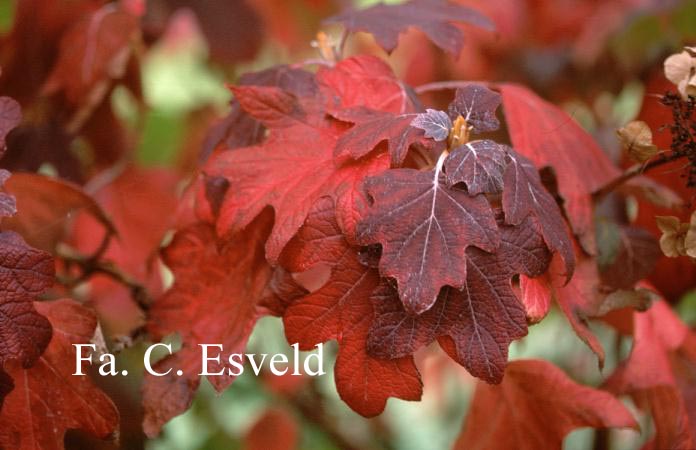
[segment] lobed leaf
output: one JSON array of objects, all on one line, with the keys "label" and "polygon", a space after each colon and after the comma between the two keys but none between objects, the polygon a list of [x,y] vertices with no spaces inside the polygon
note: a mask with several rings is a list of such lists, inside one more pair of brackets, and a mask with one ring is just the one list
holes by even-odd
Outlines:
[{"label": "lobed leaf", "polygon": [[[86,344],[91,342],[97,325],[97,318],[93,312],[72,300],[58,300],[49,302],[38,302],[33,305],[42,316],[47,317],[54,332],[45,353],[31,367],[22,367],[16,360],[6,365],[5,369],[14,382],[14,388],[5,399],[0,415],[0,447],[5,448],[60,450],[64,449],[64,435],[68,429],[79,429],[103,439],[113,436],[119,426],[119,413],[111,399],[86,376],[75,376],[75,344]],[[88,372],[87,363],[83,363],[82,371]]]},{"label": "lobed leaf", "polygon": [[446,285],[461,289],[466,283],[467,259],[465,252],[467,247],[474,246],[493,253],[500,241],[493,211],[484,196],[471,196],[463,190],[445,185],[440,163],[435,169],[430,171],[419,171],[412,169],[394,169],[367,180],[365,188],[374,201],[363,221],[358,226],[358,242],[364,245],[378,243],[382,245],[382,254],[379,264],[381,276],[396,278],[401,299],[408,313],[419,314],[429,309],[435,302],[442,287]]},{"label": "lobed leaf", "polygon": [[412,358],[380,359],[369,356],[366,350],[366,341],[373,315],[372,301],[379,303],[384,296],[390,296],[390,290],[380,279],[378,272],[374,269],[361,264],[357,249],[349,245],[336,222],[334,208],[330,199],[323,199],[316,206],[299,232],[286,248],[281,257],[281,265],[293,271],[298,271],[321,264],[331,267],[331,277],[321,288],[299,299],[287,308],[283,317],[286,334],[289,342],[298,342],[301,349],[310,350],[317,344],[335,338],[340,346],[335,367],[336,384],[340,397],[355,411],[365,416],[373,416],[382,412],[388,398],[392,396],[408,400],[420,400],[422,388],[420,377]]},{"label": "lobed leaf", "polygon": [[402,4],[392,5],[380,4],[358,11],[351,10],[327,19],[325,23],[339,23],[345,26],[350,32],[364,31],[372,34],[379,45],[390,54],[396,48],[400,34],[404,32],[410,27],[416,27],[423,31],[437,46],[457,56],[460,52],[463,44],[464,37],[460,29],[452,23],[461,22],[470,24],[489,30],[493,30],[493,24],[484,16],[470,8],[443,0],[412,0]]},{"label": "lobed leaf", "polygon": [[398,302],[398,296],[374,304],[376,314],[368,342],[368,351],[374,356],[386,358],[400,357],[412,354],[435,339],[448,336],[453,344],[450,355],[473,375],[492,383],[499,383],[502,379],[507,361],[507,349],[511,342],[527,334],[526,317],[523,305],[512,290],[511,281],[514,274],[538,276],[548,268],[551,256],[528,218],[526,223],[516,226],[502,226],[500,230],[500,245],[492,254],[473,247],[467,250],[467,265],[466,281],[461,290],[448,287],[443,289],[434,307],[417,316],[413,315]]}]

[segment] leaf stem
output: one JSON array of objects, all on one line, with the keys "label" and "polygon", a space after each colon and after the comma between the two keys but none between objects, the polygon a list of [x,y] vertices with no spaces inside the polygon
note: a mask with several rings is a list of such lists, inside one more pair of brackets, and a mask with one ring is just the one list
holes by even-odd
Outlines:
[{"label": "leaf stem", "polygon": [[487,82],[475,81],[439,81],[437,82],[428,83],[415,87],[414,90],[417,94],[420,94],[432,91],[442,90],[463,88],[470,85],[475,84],[482,84],[491,85]]},{"label": "leaf stem", "polygon": [[137,280],[130,275],[125,273],[112,262],[85,256],[71,249],[58,247],[57,251],[58,255],[65,263],[78,265],[82,273],[74,278],[59,280],[63,285],[69,288],[75,287],[88,279],[95,274],[103,274],[111,278],[129,289],[134,300],[143,312],[148,311],[151,303],[151,299],[145,287]]},{"label": "leaf stem", "polygon": [[595,201],[600,201],[607,195],[612,192],[618,187],[627,181],[652,169],[673,161],[686,157],[686,155],[682,153],[673,153],[669,154],[663,153],[656,158],[646,164],[637,164],[627,169],[619,176],[592,193],[592,196]]}]

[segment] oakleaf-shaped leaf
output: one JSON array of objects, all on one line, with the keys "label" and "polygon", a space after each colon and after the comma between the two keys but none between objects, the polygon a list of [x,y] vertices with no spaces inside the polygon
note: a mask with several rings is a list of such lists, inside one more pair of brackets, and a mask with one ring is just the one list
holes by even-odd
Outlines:
[{"label": "oakleaf-shaped leaf", "polygon": [[363,108],[396,114],[414,113],[423,109],[419,107],[418,99],[414,92],[397,78],[389,65],[381,59],[372,55],[359,55],[344,59],[331,68],[321,67],[318,71],[316,76],[326,103],[328,112],[332,114],[346,109]]},{"label": "oakleaf-shaped leaf", "polygon": [[408,400],[420,400],[422,386],[416,366],[410,356],[388,360],[374,358],[368,355],[366,349],[366,340],[373,316],[372,301],[378,305],[380,298],[391,293],[386,285],[382,285],[377,271],[361,264],[358,255],[358,250],[348,244],[336,222],[333,203],[328,199],[323,199],[315,207],[304,225],[286,248],[281,257],[281,264],[291,271],[301,271],[319,264],[325,264],[332,268],[329,280],[319,289],[298,300],[286,309],[283,319],[288,342],[298,342],[301,349],[310,350],[317,344],[335,338],[340,346],[335,368],[336,385],[340,396],[355,411],[365,416],[373,416],[382,412],[388,398],[392,396]]},{"label": "oakleaf-shaped leaf", "polygon": [[442,141],[446,140],[452,127],[452,122],[447,114],[442,111],[431,109],[427,109],[425,113],[418,114],[411,122],[411,126],[417,128],[422,129],[425,133],[425,137],[431,138],[437,141]]},{"label": "oakleaf-shaped leaf", "polygon": [[421,347],[444,335],[450,337],[455,347],[448,353],[473,375],[492,383],[500,383],[507,361],[507,349],[511,342],[526,335],[527,331],[525,309],[512,290],[511,281],[513,274],[536,276],[546,271],[551,259],[551,255],[534,229],[530,218],[518,226],[501,226],[501,243],[493,255],[473,247],[467,250],[467,275],[466,282],[462,289],[445,288],[432,308],[418,316],[410,315],[395,296],[374,304],[376,314],[368,342],[368,350],[372,355],[385,358],[401,357],[412,354]]},{"label": "oakleaf-shaped leaf", "polygon": [[[227,116],[210,129],[203,143],[202,160],[206,159],[218,148],[229,150],[258,144],[263,140],[265,128],[261,122],[253,117],[243,109],[238,100],[234,99],[231,104],[231,109]],[[304,70],[284,65],[277,65],[265,70],[243,74],[238,81],[238,86],[265,86],[276,87],[299,98],[312,98],[316,96],[319,88],[313,74]]]},{"label": "oakleaf-shaped leaf", "polygon": [[294,127],[285,134],[273,133],[262,146],[239,149],[233,152],[226,152],[211,160],[204,170],[209,176],[222,176],[231,183],[220,208],[217,230],[220,235],[234,233],[244,228],[268,205],[273,206],[275,213],[274,227],[266,244],[267,257],[271,261],[275,260],[284,246],[300,227],[314,203],[322,196],[331,195],[335,200],[341,226],[349,234],[354,233],[356,218],[367,202],[360,188],[365,177],[385,170],[389,165],[387,155],[383,153],[356,161],[349,161],[340,166],[336,165],[333,154],[337,136],[337,129],[328,124],[320,130],[304,125]]},{"label": "oakleaf-shaped leaf", "polygon": [[459,116],[462,116],[475,133],[494,131],[499,128],[499,122],[496,116],[496,112],[501,102],[501,96],[496,92],[491,90],[484,86],[475,84],[472,84],[456,90],[455,98],[450,104],[448,109],[450,117],[454,120]]},{"label": "oakleaf-shaped leaf", "polygon": [[503,179],[505,187],[503,193],[502,204],[506,223],[516,225],[530,215],[534,218],[547,245],[551,250],[559,253],[565,264],[565,272],[566,280],[570,279],[573,273],[575,265],[575,258],[572,243],[560,210],[554,199],[544,187],[541,182],[537,169],[530,160],[514,151],[508,150],[508,162]]},{"label": "oakleaf-shaped leaf", "polygon": [[468,192],[473,195],[481,193],[497,193],[503,190],[503,176],[506,165],[506,150],[504,146],[489,140],[478,140],[463,144],[451,151],[444,164],[445,175],[447,184],[451,186],[461,182],[466,184]]},{"label": "oakleaf-shaped leaf", "polygon": [[12,231],[0,232],[0,367],[12,360],[18,361],[22,367],[27,368],[33,365],[44,351],[51,338],[51,326],[47,319],[35,310],[33,300],[51,286],[54,281],[54,260],[49,254],[28,246],[21,236]]},{"label": "oakleaf-shaped leaf", "polygon": [[583,248],[591,254],[595,254],[594,229],[591,194],[619,175],[619,171],[589,134],[585,131],[563,110],[539,97],[528,89],[519,85],[505,84],[501,86],[502,99],[511,140],[515,150],[531,160],[540,169],[549,166],[555,171],[559,192],[564,201],[563,206],[573,230],[580,238]]},{"label": "oakleaf-shaped leaf", "polygon": [[[64,449],[64,434],[69,429],[79,429],[100,438],[108,438],[118,430],[119,413],[110,398],[93,384],[89,377],[73,375],[75,368],[75,344],[89,344],[93,338],[97,322],[95,314],[72,300],[57,300],[57,301],[33,303],[38,312],[47,317],[53,329],[53,334],[47,349],[31,368],[24,368],[17,362],[6,363],[6,371],[14,381],[14,388],[5,399],[0,415],[0,447],[7,449],[27,449],[60,450]],[[88,373],[88,363],[83,363],[82,372]]]},{"label": "oakleaf-shaped leaf", "polygon": [[441,168],[442,159],[432,171],[419,171],[412,169],[398,169],[390,170],[379,176],[368,179],[365,184],[366,189],[374,201],[365,218],[358,226],[358,240],[362,245],[380,243],[383,249],[379,267],[382,276],[396,278],[398,285],[399,295],[408,313],[419,314],[429,309],[435,302],[442,286],[448,285],[460,289],[464,287],[466,280],[466,247],[473,245],[490,252],[494,252],[500,241],[494,215],[485,196],[471,196],[463,190],[445,185]]},{"label": "oakleaf-shaped leaf", "polygon": [[469,413],[466,418],[462,431],[455,444],[454,449],[487,448],[514,448],[522,450],[561,448],[565,436],[574,429],[586,427],[601,428],[617,427],[638,429],[638,425],[626,407],[616,398],[607,392],[581,385],[571,379],[560,369],[551,363],[540,360],[520,360],[509,363],[502,385],[489,385],[478,383]]},{"label": "oakleaf-shaped leaf", "polygon": [[393,5],[380,4],[358,11],[348,11],[327,19],[326,23],[342,23],[350,32],[364,31],[372,34],[379,45],[390,54],[396,48],[400,34],[404,32],[410,27],[416,27],[420,29],[438,46],[456,56],[460,53],[464,38],[462,32],[453,22],[465,22],[489,30],[493,30],[493,24],[484,16],[472,9],[443,0],[412,0],[405,3]]},{"label": "oakleaf-shaped leaf", "polygon": [[392,166],[398,166],[402,164],[411,145],[420,144],[424,147],[431,147],[434,143],[426,137],[422,129],[412,126],[413,114],[394,115],[390,113],[369,110],[364,108],[356,108],[347,110],[334,112],[332,115],[340,120],[356,123],[351,129],[341,135],[336,144],[335,155],[338,159],[349,155],[352,159],[358,159],[373,151],[382,141],[387,141]]},{"label": "oakleaf-shaped leaf", "polygon": [[[245,230],[224,241],[217,240],[213,228],[204,224],[195,224],[178,232],[169,246],[164,251],[163,260],[175,275],[174,285],[152,305],[147,328],[155,340],[177,331],[181,335],[182,347],[179,351],[157,362],[154,367],[159,372],[171,371],[168,375],[161,377],[146,375],[143,386],[143,403],[145,411],[144,430],[148,436],[155,436],[168,420],[189,408],[200,382],[201,360],[199,344],[222,343],[221,363],[209,362],[208,369],[211,373],[230,368],[228,360],[231,353],[243,353],[249,336],[258,316],[257,307],[271,274],[270,268],[263,257],[262,242],[266,238],[270,223],[269,215],[262,215]],[[235,378],[225,373],[220,376],[209,377],[209,381],[218,392],[223,391]],[[178,369],[184,371],[180,377],[175,373]]]},{"label": "oakleaf-shaped leaf", "polygon": [[[230,182],[220,206],[216,228],[220,236],[238,232],[248,224],[267,206],[272,206],[275,213],[274,227],[266,245],[267,257],[271,262],[275,261],[283,248],[301,226],[314,203],[323,196],[334,197],[339,224],[350,240],[354,238],[356,224],[368,204],[361,185],[366,177],[380,173],[389,166],[388,154],[376,152],[356,160],[336,161],[334,151],[337,141],[346,130],[346,125],[326,115],[338,109],[361,106],[382,111],[401,114],[411,103],[408,95],[386,64],[374,57],[354,57],[342,61],[331,68],[322,68],[317,74],[321,93],[314,99],[297,99],[308,114],[307,120],[293,120],[291,127],[284,123],[271,126],[269,138],[258,146],[238,149],[233,152],[224,152],[211,159],[203,171],[209,177],[224,177]],[[266,101],[280,96],[269,96],[257,90],[264,100],[257,103],[256,111],[272,109],[282,110],[283,106],[276,107]],[[324,102],[328,105],[324,109],[315,110],[315,106]]]}]

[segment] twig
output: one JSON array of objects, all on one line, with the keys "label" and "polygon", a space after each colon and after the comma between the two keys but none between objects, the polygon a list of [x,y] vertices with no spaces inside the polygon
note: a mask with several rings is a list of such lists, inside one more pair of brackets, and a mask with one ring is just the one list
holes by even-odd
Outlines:
[{"label": "twig", "polygon": [[474,81],[440,81],[436,82],[428,83],[415,87],[414,90],[417,94],[421,94],[427,92],[439,90],[443,90],[463,88],[470,85],[475,84],[484,84],[489,86],[492,84],[488,82]]},{"label": "twig", "polygon": [[71,249],[60,246],[57,250],[58,256],[67,264],[73,264],[79,266],[82,272],[78,277],[59,280],[65,286],[71,288],[77,286],[96,274],[103,274],[108,276],[129,289],[133,298],[142,311],[146,311],[150,308],[151,300],[149,294],[144,286],[131,276],[123,272],[111,261],[104,261],[100,258],[103,252],[98,250],[94,255],[87,257]]},{"label": "twig", "polygon": [[619,176],[597,190],[592,195],[594,200],[598,201],[602,199],[607,195],[615,190],[619,186],[634,177],[642,174],[652,169],[673,161],[680,159],[687,155],[680,153],[663,154],[646,164],[638,164],[629,168]]}]

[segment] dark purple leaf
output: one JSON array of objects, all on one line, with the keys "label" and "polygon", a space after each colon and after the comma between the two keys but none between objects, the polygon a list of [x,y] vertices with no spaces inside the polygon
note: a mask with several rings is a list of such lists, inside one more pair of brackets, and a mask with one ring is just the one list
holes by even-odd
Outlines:
[{"label": "dark purple leaf", "polygon": [[451,186],[462,182],[466,184],[469,193],[473,195],[481,193],[496,193],[501,191],[503,187],[503,175],[505,168],[506,151],[504,146],[489,140],[477,140],[462,145],[454,149],[447,158],[444,164],[445,175],[447,184]]},{"label": "dark purple leaf", "polygon": [[397,280],[400,297],[408,313],[419,314],[429,309],[435,302],[441,288],[446,285],[463,288],[466,281],[466,260],[465,251],[468,246],[474,245],[488,251],[494,251],[500,242],[493,212],[484,196],[471,196],[463,190],[448,187],[443,183],[440,165],[435,169],[431,171],[419,171],[411,169],[390,170],[366,181],[365,186],[374,203],[364,220],[358,224],[358,239],[361,244],[380,243],[383,249],[379,265],[380,273],[385,277],[392,277]]},{"label": "dark purple leaf", "polygon": [[438,47],[455,55],[459,54],[463,43],[464,37],[460,29],[452,23],[461,22],[468,23],[491,31],[494,27],[490,20],[473,9],[441,0],[413,0],[406,3],[395,5],[380,4],[358,11],[351,10],[332,17],[326,20],[327,23],[342,23],[350,32],[364,31],[372,34],[379,45],[390,54],[397,45],[399,36],[410,27],[420,28]]},{"label": "dark purple leaf", "polygon": [[449,112],[450,116],[453,120],[460,115],[463,117],[476,133],[493,131],[499,128],[499,122],[496,116],[496,111],[501,103],[501,95],[491,90],[484,86],[473,84],[463,88],[457,89],[454,100],[449,106]]},{"label": "dark purple leaf", "polygon": [[555,200],[543,186],[536,168],[531,161],[509,148],[508,155],[508,163],[504,175],[504,187],[502,202],[506,223],[513,225],[518,225],[528,216],[533,216],[540,227],[545,242],[550,249],[559,253],[564,260],[566,272],[566,279],[571,279],[575,266],[575,257],[567,226],[563,219],[561,211]]}]

